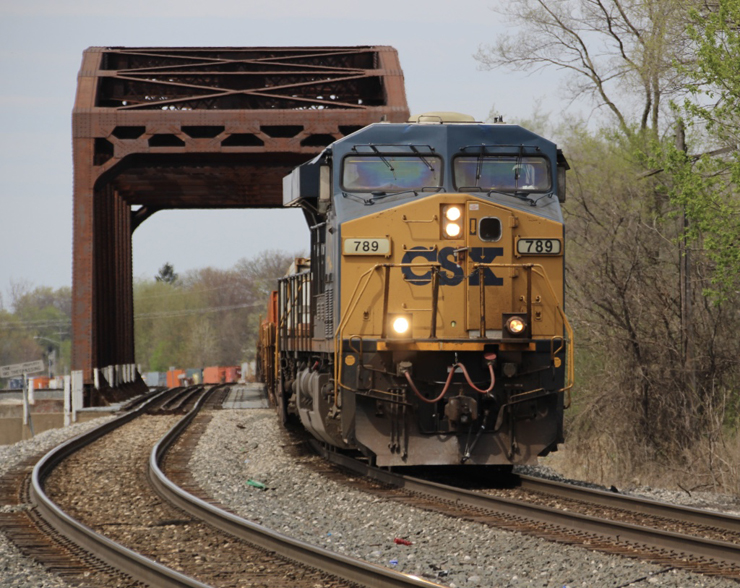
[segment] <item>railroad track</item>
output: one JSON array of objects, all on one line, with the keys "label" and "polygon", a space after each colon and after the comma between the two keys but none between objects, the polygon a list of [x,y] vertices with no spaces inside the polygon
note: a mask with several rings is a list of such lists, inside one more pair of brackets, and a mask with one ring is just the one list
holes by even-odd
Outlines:
[{"label": "railroad track", "polygon": [[[163,402],[164,396],[155,396],[131,412],[53,450],[34,466],[30,490],[38,515],[68,542],[80,547],[102,566],[110,566],[137,581],[156,586],[220,586],[241,585],[247,575],[253,585],[331,587],[348,586],[431,587],[437,584],[322,549],[277,533],[227,512],[198,494],[198,488],[183,489],[170,478],[188,478],[178,454],[192,445],[193,440],[177,441],[190,424],[197,420],[212,391],[205,391],[193,409],[183,419],[169,414],[194,398],[186,392],[173,402]],[[155,405],[160,406],[156,415],[145,415]],[[157,491],[145,490],[146,478]],[[108,585],[132,585],[119,579]],[[134,502],[124,507],[124,497]],[[148,467],[131,465],[143,461]],[[87,474],[79,474],[83,465]]]},{"label": "railroad track", "polygon": [[396,488],[409,496],[409,504],[467,518],[478,522],[572,544],[582,544],[586,547],[692,571],[740,580],[740,517],[674,505],[527,476],[517,476],[515,480],[517,499],[504,496],[510,492],[491,493],[466,489],[382,470],[332,450],[315,441],[311,441],[314,450],[334,464],[385,485]]}]

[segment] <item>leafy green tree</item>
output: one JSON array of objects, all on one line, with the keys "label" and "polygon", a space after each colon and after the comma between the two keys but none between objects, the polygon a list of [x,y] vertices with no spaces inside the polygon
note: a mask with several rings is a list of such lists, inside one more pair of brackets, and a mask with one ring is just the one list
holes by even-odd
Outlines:
[{"label": "leafy green tree", "polygon": [[740,0],[718,0],[712,10],[692,11],[692,25],[687,29],[697,51],[696,61],[686,70],[691,81],[688,87],[691,96],[683,102],[683,112],[687,119],[692,141],[689,146],[702,153],[692,156],[679,146],[668,144],[654,161],[655,165],[663,166],[671,199],[687,217],[687,237],[690,243],[706,252],[714,265],[708,290],[722,301],[734,296],[740,287],[740,199],[737,194],[740,183],[740,72]]},{"label": "leafy green tree", "polygon": [[253,357],[255,352],[258,317],[264,314],[267,305],[269,292],[276,288],[278,278],[283,276],[294,256],[283,252],[267,251],[250,259],[242,259],[231,269],[204,268],[187,272],[183,277],[171,282],[166,280],[147,280],[136,282],[134,290],[135,316],[135,344],[137,360],[145,370],[163,371],[172,366],[182,368],[215,365],[236,365]]},{"label": "leafy green tree", "polygon": [[194,329],[196,316],[193,310],[201,307],[201,302],[197,294],[164,281],[148,280],[134,283],[134,321],[136,360],[147,371],[166,371],[170,366],[192,367],[186,353],[188,334]]},{"label": "leafy green tree", "polygon": [[[55,357],[54,374],[61,375],[69,372],[71,353],[71,345],[69,336],[71,323],[71,288],[63,287],[55,290],[49,287],[39,287],[33,288],[28,283],[12,283],[11,288],[11,297],[13,312],[8,318],[9,322],[2,323],[5,327],[0,327],[0,337],[9,343],[7,355],[8,359],[2,362],[15,363],[42,358],[49,362],[49,357]],[[11,330],[15,333],[3,333]]]},{"label": "leafy green tree", "polygon": [[[33,337],[33,330],[28,328],[17,316],[6,310],[0,310],[0,365],[8,365],[41,359],[41,353],[38,343]],[[7,385],[7,380],[0,380],[3,385]]]}]

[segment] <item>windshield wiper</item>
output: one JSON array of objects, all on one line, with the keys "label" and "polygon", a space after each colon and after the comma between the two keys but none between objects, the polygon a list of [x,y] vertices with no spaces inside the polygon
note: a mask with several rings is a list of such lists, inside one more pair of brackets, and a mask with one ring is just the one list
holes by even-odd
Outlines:
[{"label": "windshield wiper", "polygon": [[410,146],[413,151],[424,164],[428,167],[430,171],[435,172],[434,168],[430,162],[420,153],[414,145],[410,145]]},{"label": "windshield wiper", "polygon": [[342,196],[347,199],[367,205],[372,205],[377,201],[389,197],[411,192],[413,192],[414,196],[418,195],[417,190],[410,189],[398,192],[390,193],[379,191],[371,192],[371,197],[366,199],[356,194],[342,191]]},{"label": "windshield wiper", "polygon": [[416,197],[418,194],[418,190],[414,189],[403,190],[403,191],[388,193],[389,192],[380,191],[372,192],[372,197],[365,201],[365,203],[370,205],[375,203],[377,201],[386,198],[403,194],[408,193],[413,193]]},{"label": "windshield wiper", "polygon": [[342,196],[347,199],[362,203],[366,205],[372,205],[377,201],[386,198],[400,195],[408,193],[412,193],[416,196],[418,196],[419,192],[432,191],[436,193],[444,190],[444,186],[426,186],[421,188],[403,190],[396,192],[374,191],[370,193],[371,197],[366,199],[358,194],[344,191],[341,192]]},{"label": "windshield wiper", "polygon": [[340,192],[344,198],[365,204],[365,205],[374,203],[371,202],[372,198],[368,199],[363,198],[355,194],[344,191]]},{"label": "windshield wiper", "polygon": [[[381,155],[379,151],[374,145],[370,145],[371,148],[377,155],[387,166],[389,168],[391,172],[395,172],[395,171],[392,165]],[[394,177],[395,179],[395,173],[393,173]]]}]

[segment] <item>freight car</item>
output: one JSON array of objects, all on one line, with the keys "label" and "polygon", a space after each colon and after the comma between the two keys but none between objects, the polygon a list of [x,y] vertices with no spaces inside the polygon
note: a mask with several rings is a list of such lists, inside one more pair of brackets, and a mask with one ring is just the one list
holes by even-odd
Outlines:
[{"label": "freight car", "polygon": [[563,439],[563,417],[573,381],[573,336],[564,312],[564,226],[560,203],[565,199],[567,161],[555,144],[517,125],[476,123],[471,117],[449,113],[428,113],[403,124],[375,123],[333,143],[314,159],[296,168],[284,181],[284,205],[302,208],[311,232],[310,263],[303,263],[278,283],[277,298],[263,327],[262,364],[271,393],[283,420],[294,414],[312,435],[336,448],[358,450],[379,466],[466,464],[504,465],[533,462],[555,449]]}]

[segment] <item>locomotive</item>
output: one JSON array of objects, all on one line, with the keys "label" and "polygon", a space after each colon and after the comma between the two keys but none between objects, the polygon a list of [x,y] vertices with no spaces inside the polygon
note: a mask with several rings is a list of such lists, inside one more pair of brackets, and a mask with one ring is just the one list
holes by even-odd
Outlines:
[{"label": "locomotive", "polygon": [[564,227],[561,204],[565,199],[567,161],[555,144],[515,124],[482,124],[463,114],[438,112],[414,117],[404,124],[377,122],[339,140],[283,179],[283,205],[302,208],[311,232],[310,259],[298,259],[273,295],[259,340],[261,372],[283,421],[295,416],[314,437],[337,449],[359,451],[378,467],[468,464],[506,466],[533,463],[563,442],[563,416],[573,383],[573,336],[564,311]]}]

